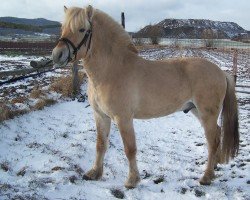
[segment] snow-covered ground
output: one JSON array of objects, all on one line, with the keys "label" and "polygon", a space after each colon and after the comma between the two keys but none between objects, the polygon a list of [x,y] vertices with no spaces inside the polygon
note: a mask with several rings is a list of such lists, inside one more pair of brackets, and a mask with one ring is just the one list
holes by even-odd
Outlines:
[{"label": "snow-covered ground", "polygon": [[122,141],[116,126],[112,126],[110,141],[110,146],[105,159],[105,169],[103,178],[99,181],[86,181],[81,178],[84,172],[91,168],[94,159],[95,149],[95,125],[91,109],[87,102],[81,103],[74,101],[60,103],[42,110],[30,113],[18,118],[4,122],[0,127],[0,161],[7,169],[0,169],[0,199],[22,198],[29,199],[114,199],[112,192],[116,189],[125,195],[125,199],[194,199],[200,197],[204,199],[249,199],[250,170],[249,123],[249,110],[240,109],[241,137],[240,155],[228,165],[220,165],[216,172],[217,178],[210,186],[200,186],[197,180],[202,174],[207,156],[204,134],[198,121],[190,114],[185,114],[181,112],[163,118],[148,120],[134,120],[138,149],[138,164],[142,180],[136,189],[126,190],[123,185],[127,175],[128,164],[123,151]]},{"label": "snow-covered ground", "polygon": [[[207,157],[207,147],[202,127],[193,115],[180,112],[162,118],[147,120],[134,120],[138,150],[137,160],[141,176],[141,181],[137,188],[130,190],[125,189],[124,184],[128,171],[128,164],[123,149],[122,141],[115,123],[112,126],[110,136],[110,145],[105,158],[104,175],[100,181],[88,181],[82,180],[82,175],[91,168],[95,157],[95,143],[96,133],[92,110],[87,101],[83,102],[71,101],[65,101],[39,111],[32,112],[0,124],[0,199],[73,199],[115,199],[119,196],[128,199],[250,199],[250,127],[250,116],[249,95],[238,93],[240,118],[240,152],[237,158],[226,165],[219,165],[216,171],[217,179],[209,186],[202,186],[197,182],[204,170]],[[152,59],[163,59],[167,57],[173,57],[170,50],[166,49],[144,52],[140,55]],[[238,83],[250,83],[242,65],[243,74]],[[175,52],[173,56],[193,54],[193,51],[184,50],[180,52]],[[82,92],[86,92],[86,85],[82,85]],[[228,67],[230,63],[223,66]],[[214,57],[219,56],[214,53]]]}]

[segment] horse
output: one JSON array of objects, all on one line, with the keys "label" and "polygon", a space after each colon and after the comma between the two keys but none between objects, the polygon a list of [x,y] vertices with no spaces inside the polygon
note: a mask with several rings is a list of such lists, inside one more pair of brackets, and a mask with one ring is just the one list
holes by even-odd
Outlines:
[{"label": "horse", "polygon": [[[209,185],[215,177],[214,169],[218,163],[227,163],[238,154],[239,144],[238,117],[238,110],[235,92],[235,85],[232,77],[224,72],[216,65],[203,58],[184,58],[168,59],[160,61],[150,61],[139,56],[131,38],[124,28],[107,14],[89,5],[83,8],[75,7],[68,8],[64,7],[65,16],[62,26],[62,35],[52,53],[53,60],[56,65],[64,66],[68,63],[82,59],[88,79],[88,96],[90,105],[93,109],[97,132],[95,161],[92,168],[82,178],[86,180],[97,180],[102,177],[104,156],[107,149],[111,120],[116,123],[122,138],[125,152],[129,165],[128,177],[125,183],[126,188],[135,188],[140,180],[139,170],[137,166],[136,155],[137,150],[135,133],[133,125],[133,119],[146,119],[162,117],[178,111],[191,112],[198,118],[204,130],[208,149],[208,159],[205,172],[198,182],[203,185]],[[221,116],[221,121],[217,119]]]}]

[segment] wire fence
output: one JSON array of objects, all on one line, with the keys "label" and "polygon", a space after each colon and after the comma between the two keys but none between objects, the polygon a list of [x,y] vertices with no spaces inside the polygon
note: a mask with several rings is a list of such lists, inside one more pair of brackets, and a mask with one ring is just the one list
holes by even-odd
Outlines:
[{"label": "wire fence", "polygon": [[[250,43],[237,41],[228,39],[187,39],[169,38],[158,38],[157,41],[160,45],[164,45],[174,47],[179,47],[198,48],[211,48],[230,49],[234,48],[243,50],[243,49],[247,50],[250,49]],[[152,39],[150,38],[133,38],[133,40],[135,43],[136,44],[150,44],[152,43]]]},{"label": "wire fence", "polygon": [[52,50],[56,45],[56,41],[51,41],[31,42],[20,42],[4,41],[0,41],[0,48],[1,54],[5,54],[7,52],[13,52],[17,53],[20,52],[24,54],[28,54],[41,55],[51,54]]},{"label": "wire fence", "polygon": [[[165,48],[165,50],[159,53],[159,50],[157,53],[159,57],[157,59],[162,59],[171,57],[175,56],[188,57],[202,57],[211,60],[221,67],[227,69],[231,67],[231,72],[234,76],[236,81],[237,76],[242,76],[243,73],[245,78],[243,82],[243,86],[250,87],[250,43],[246,43],[224,39],[191,39],[163,38],[159,38],[159,45]],[[53,41],[39,41],[23,42],[25,41],[18,42],[4,41],[0,41],[0,49],[2,55],[6,52],[19,52],[22,54],[47,55],[51,55],[52,50],[56,45],[57,41]],[[150,44],[150,38],[133,38],[134,43],[137,45],[144,46]],[[152,46],[152,48],[160,48],[159,47]],[[142,51],[143,51],[144,47],[141,47]],[[154,52],[152,52],[152,56],[154,56]],[[166,47],[168,50],[166,51]]]}]

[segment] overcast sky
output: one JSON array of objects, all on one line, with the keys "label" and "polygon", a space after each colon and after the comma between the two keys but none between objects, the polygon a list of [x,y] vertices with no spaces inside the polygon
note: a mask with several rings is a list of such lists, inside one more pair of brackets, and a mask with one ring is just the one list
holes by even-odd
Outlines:
[{"label": "overcast sky", "polygon": [[29,18],[44,18],[61,22],[63,19],[63,5],[69,6],[76,6],[83,7],[90,4],[97,8],[106,12],[118,21],[120,21],[120,12],[124,10],[126,19],[126,27],[127,31],[136,31],[150,23],[153,24],[158,22],[166,18],[171,18],[186,19],[190,18],[197,19],[207,19],[223,21],[229,21],[236,22],[245,29],[250,30],[250,0],[2,0],[0,8],[0,16],[9,16]]}]

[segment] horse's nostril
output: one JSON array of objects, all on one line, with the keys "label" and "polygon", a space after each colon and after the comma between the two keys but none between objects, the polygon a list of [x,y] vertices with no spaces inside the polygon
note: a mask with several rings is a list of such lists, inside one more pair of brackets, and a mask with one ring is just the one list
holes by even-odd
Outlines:
[{"label": "horse's nostril", "polygon": [[58,58],[61,59],[63,54],[61,51]]}]

